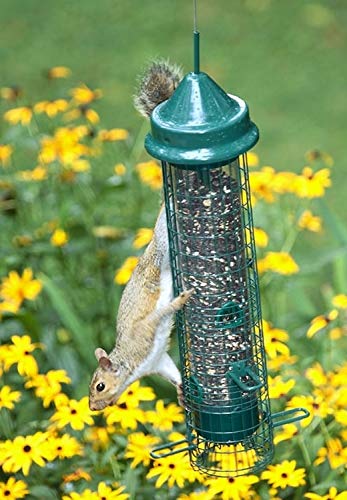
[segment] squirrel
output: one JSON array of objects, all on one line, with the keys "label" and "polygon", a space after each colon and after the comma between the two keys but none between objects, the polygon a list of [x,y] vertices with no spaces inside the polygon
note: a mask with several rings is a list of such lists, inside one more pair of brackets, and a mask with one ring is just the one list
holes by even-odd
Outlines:
[{"label": "squirrel", "polygon": [[[145,375],[159,374],[176,386],[179,403],[183,404],[181,375],[175,364],[167,352],[174,313],[184,307],[194,290],[183,291],[179,296],[173,298],[172,276],[170,267],[167,223],[165,209],[162,205],[156,222],[152,239],[144,253],[140,258],[134,271],[122,294],[117,317],[117,335],[115,347],[109,355],[101,347],[95,350],[98,366],[93,374],[89,389],[89,406],[91,410],[99,410],[115,404],[123,392],[135,381]],[[170,97],[180,81],[179,70],[165,62],[154,62],[141,81],[138,94],[135,98],[135,106],[143,114],[148,117],[157,105]]]}]

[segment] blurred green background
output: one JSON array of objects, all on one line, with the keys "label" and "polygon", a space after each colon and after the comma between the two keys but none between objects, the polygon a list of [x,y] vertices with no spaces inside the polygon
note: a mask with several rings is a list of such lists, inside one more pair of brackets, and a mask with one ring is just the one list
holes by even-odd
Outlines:
[{"label": "blurred green background", "polygon": [[[341,200],[344,193],[344,146],[346,137],[347,31],[347,0],[216,0],[198,0],[199,28],[201,32],[202,66],[222,87],[245,98],[249,103],[252,116],[261,129],[261,140],[257,148],[263,162],[280,169],[301,169],[304,163],[303,155],[307,149],[316,148],[329,152],[335,159],[334,196]],[[26,103],[42,100],[48,92],[46,80],[42,76],[45,69],[55,65],[67,65],[73,70],[73,76],[93,87],[101,87],[105,97],[98,105],[104,125],[127,128],[136,131],[142,122],[132,106],[132,96],[137,75],[152,57],[167,57],[183,66],[184,72],[192,69],[191,31],[192,27],[192,0],[116,0],[82,1],[1,0],[0,82],[2,86],[16,84],[24,88]]]}]

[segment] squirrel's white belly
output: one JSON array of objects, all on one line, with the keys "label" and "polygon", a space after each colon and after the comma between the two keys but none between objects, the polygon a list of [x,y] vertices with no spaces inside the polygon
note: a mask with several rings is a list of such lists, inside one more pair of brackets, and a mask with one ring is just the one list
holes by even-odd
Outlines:
[{"label": "squirrel's white belly", "polygon": [[[154,335],[154,340],[152,348],[146,359],[134,370],[132,379],[135,380],[143,376],[155,373],[160,362],[163,356],[166,352],[168,348],[170,335],[172,327],[173,315],[170,317],[166,317],[162,319],[157,328]],[[160,283],[160,294],[156,304],[156,310],[166,306],[172,301],[173,295],[172,276],[168,257],[165,258],[161,268]]]}]

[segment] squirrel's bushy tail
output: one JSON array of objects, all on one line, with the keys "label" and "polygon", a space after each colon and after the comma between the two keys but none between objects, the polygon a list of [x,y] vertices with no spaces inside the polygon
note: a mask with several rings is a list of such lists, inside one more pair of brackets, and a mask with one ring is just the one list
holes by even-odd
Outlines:
[{"label": "squirrel's bushy tail", "polygon": [[166,100],[169,99],[180,82],[182,78],[181,69],[177,66],[163,60],[153,61],[152,63],[139,80],[138,88],[134,97],[134,104],[136,109],[145,117],[149,117],[157,105]]},{"label": "squirrel's bushy tail", "polygon": [[162,263],[164,258],[169,258],[169,250],[168,233],[166,213],[164,203],[161,208],[154,228],[153,243],[156,249],[156,253],[158,257],[158,265]]}]

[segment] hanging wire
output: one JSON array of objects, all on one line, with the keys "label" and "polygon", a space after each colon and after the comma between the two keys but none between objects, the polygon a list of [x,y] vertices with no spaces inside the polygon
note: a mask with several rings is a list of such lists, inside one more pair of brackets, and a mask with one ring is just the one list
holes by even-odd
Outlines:
[{"label": "hanging wire", "polygon": [[197,73],[196,74],[200,72],[200,47],[199,32],[197,26],[197,0],[193,0],[193,21],[194,27],[193,25],[194,55],[194,73]]}]

